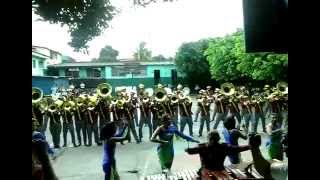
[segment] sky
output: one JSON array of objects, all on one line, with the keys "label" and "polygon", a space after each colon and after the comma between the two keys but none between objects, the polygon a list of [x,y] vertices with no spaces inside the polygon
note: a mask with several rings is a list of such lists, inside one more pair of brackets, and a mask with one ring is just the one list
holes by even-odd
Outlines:
[{"label": "sky", "polygon": [[98,37],[89,42],[89,54],[85,54],[74,52],[72,47],[67,44],[71,38],[67,31],[68,27],[63,27],[58,24],[49,24],[48,22],[38,21],[38,16],[32,13],[32,45],[43,46],[62,53],[71,57],[79,61],[89,61],[93,58],[97,58],[101,49],[106,45],[110,45],[115,49],[119,51],[119,59],[133,58],[133,54],[141,41],[146,42],[146,47],[151,50],[153,56],[161,54],[167,57],[173,57],[182,43],[187,42],[196,41],[203,38],[222,36],[236,31],[237,28],[243,28],[243,19],[242,0],[178,0],[174,2],[168,3],[163,2],[150,5],[146,7],[134,7],[131,0],[113,0],[112,2],[121,12],[115,16],[111,22],[111,27],[107,29]]}]

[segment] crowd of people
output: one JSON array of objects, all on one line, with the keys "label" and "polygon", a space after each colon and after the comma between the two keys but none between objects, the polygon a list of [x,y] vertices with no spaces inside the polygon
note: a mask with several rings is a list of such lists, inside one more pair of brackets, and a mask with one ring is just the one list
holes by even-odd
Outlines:
[{"label": "crowd of people", "polygon": [[[61,130],[63,135],[63,147],[67,147],[67,133],[70,132],[73,146],[78,147],[83,145],[92,146],[92,133],[94,137],[94,142],[99,146],[104,144],[104,159],[103,168],[107,179],[119,177],[115,165],[114,153],[116,141],[123,144],[125,140],[131,142],[131,133],[137,143],[150,140],[159,144],[158,149],[158,154],[160,165],[163,171],[170,170],[173,160],[173,135],[179,136],[185,140],[200,143],[194,137],[193,124],[200,120],[199,138],[203,133],[203,128],[205,124],[208,135],[209,144],[186,150],[190,154],[200,153],[200,157],[213,153],[217,153],[214,162],[218,164],[214,166],[207,166],[206,158],[201,158],[203,168],[202,175],[207,174],[206,170],[220,170],[226,154],[233,165],[241,163],[240,151],[252,148],[251,144],[245,147],[238,146],[238,138],[247,139],[250,134],[256,134],[259,120],[261,123],[263,132],[269,135],[268,147],[269,159],[283,160],[283,149],[281,141],[285,133],[287,138],[288,127],[288,88],[286,83],[280,82],[275,88],[265,84],[263,89],[255,88],[249,89],[244,86],[235,87],[232,83],[223,83],[220,88],[213,89],[210,85],[200,91],[193,101],[188,89],[179,84],[174,90],[167,88],[160,84],[153,88],[146,88],[141,83],[137,88],[137,92],[129,91],[125,89],[119,90],[112,96],[112,86],[106,83],[98,85],[96,92],[77,91],[73,86],[64,96],[56,97],[44,96],[41,90],[33,87],[32,98],[32,117],[33,131],[44,135],[48,125],[52,138],[54,148],[61,148],[60,140]],[[224,127],[222,133],[227,145],[217,145],[225,155],[219,154],[220,150],[209,152],[206,148],[210,149],[212,144],[218,143],[217,130],[221,121]],[[147,140],[143,132],[143,128],[148,128],[149,132]],[[184,128],[188,124],[189,136],[184,134]],[[193,102],[195,102],[196,110],[192,111]],[[270,120],[270,124],[266,125],[266,119]],[[46,146],[48,150],[51,154],[50,147]],[[214,122],[211,129],[210,122]]]}]

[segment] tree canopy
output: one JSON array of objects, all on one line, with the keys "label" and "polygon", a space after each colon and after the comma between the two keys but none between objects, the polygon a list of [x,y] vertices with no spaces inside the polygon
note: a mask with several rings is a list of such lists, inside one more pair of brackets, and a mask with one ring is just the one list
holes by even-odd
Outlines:
[{"label": "tree canopy", "polygon": [[35,14],[39,15],[42,19],[51,23],[61,23],[61,25],[68,25],[68,30],[71,36],[71,42],[68,43],[72,47],[77,51],[83,50],[87,48],[87,43],[95,37],[100,35],[105,28],[109,27],[109,23],[117,12],[115,7],[111,5],[110,0],[76,0],[78,1],[70,0],[32,0],[32,8]]},{"label": "tree canopy", "polygon": [[146,43],[145,42],[141,42],[140,41],[139,46],[136,51],[135,53],[134,51],[134,56],[133,54],[135,60],[140,61],[148,61],[152,60],[152,52],[145,47],[146,45]]},{"label": "tree canopy", "polygon": [[99,56],[99,58],[98,59],[94,59],[91,61],[106,62],[112,62],[117,61],[117,57],[119,54],[120,53],[116,50],[111,47],[113,46],[106,45],[105,47],[101,49]]},{"label": "tree canopy", "polygon": [[[43,21],[47,21],[51,23],[59,23],[62,25],[66,25],[70,34],[71,38],[69,45],[74,48],[75,51],[80,51],[87,52],[88,45],[86,44],[90,41],[95,37],[101,35],[103,31],[109,27],[109,23],[118,12],[119,12],[114,5],[111,4],[110,0],[32,0],[32,8],[33,12],[41,17]],[[174,0],[133,0],[133,4],[136,6],[142,6],[144,7],[152,3],[161,2],[170,2]]]},{"label": "tree canopy", "polygon": [[184,75],[186,80],[189,85],[193,85],[197,84],[201,85],[205,85],[211,80],[210,76],[208,60],[207,62],[206,57],[203,52],[207,49],[209,40],[207,39],[203,39],[205,40],[200,40],[195,42],[191,42],[183,43],[179,48],[177,52],[175,57],[175,61],[177,68],[178,72]]},{"label": "tree canopy", "polygon": [[243,31],[239,29],[238,31],[232,34],[210,40],[208,49],[204,51],[210,66],[210,71],[212,78],[222,81],[228,81],[237,80],[243,78],[249,78],[255,80],[269,80],[274,81],[285,80],[287,79],[288,59],[288,54],[275,54],[271,52],[261,53],[245,53],[244,39],[244,35]]}]

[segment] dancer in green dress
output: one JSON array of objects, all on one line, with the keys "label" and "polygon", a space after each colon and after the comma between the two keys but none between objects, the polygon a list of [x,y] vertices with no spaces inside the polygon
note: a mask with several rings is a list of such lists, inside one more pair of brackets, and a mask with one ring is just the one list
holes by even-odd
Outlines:
[{"label": "dancer in green dress", "polygon": [[[152,143],[153,142],[160,143],[157,149],[158,156],[162,171],[170,170],[173,162],[174,155],[173,136],[176,135],[188,141],[200,143],[199,142],[198,140],[194,140],[192,137],[185,135],[179,131],[178,131],[177,127],[172,124],[170,115],[166,114],[161,118],[161,125],[156,129],[151,138]],[[159,136],[159,138],[156,137]]]}]

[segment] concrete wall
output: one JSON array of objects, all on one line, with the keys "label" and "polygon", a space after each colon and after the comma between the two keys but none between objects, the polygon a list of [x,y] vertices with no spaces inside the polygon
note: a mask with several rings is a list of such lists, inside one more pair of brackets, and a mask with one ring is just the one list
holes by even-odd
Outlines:
[{"label": "concrete wall", "polygon": [[176,69],[174,65],[162,65],[158,66],[147,66],[147,77],[154,77],[154,70],[160,70],[160,77],[171,77],[171,71],[172,69]]},{"label": "concrete wall", "polygon": [[[46,59],[42,58],[43,57],[38,57],[34,55],[32,55],[32,75],[35,76],[43,76],[45,75],[44,72],[47,68]],[[40,67],[40,62],[44,63],[43,64],[43,67]]]},{"label": "concrete wall", "polygon": [[51,88],[56,85],[56,86],[61,87],[68,88],[69,86],[69,80],[66,78],[58,77],[40,76],[32,76],[32,87],[37,87],[42,89],[44,93],[44,94],[48,95],[51,94]]}]

